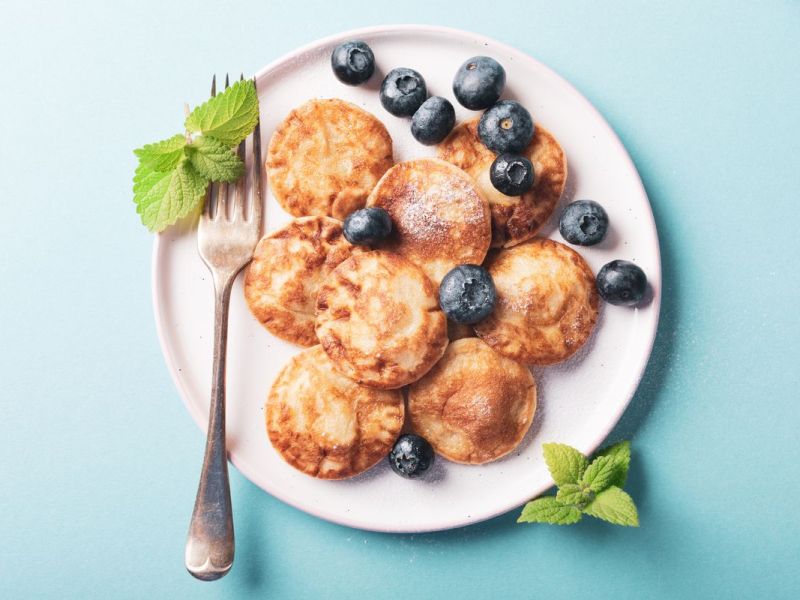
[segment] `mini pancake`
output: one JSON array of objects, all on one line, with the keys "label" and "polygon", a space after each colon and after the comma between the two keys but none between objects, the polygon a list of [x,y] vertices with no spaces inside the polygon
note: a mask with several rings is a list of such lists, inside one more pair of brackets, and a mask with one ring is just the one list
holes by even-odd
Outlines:
[{"label": "mini pancake", "polygon": [[352,104],[338,99],[312,100],[293,110],[277,128],[270,141],[266,163],[266,168],[271,191],[282,207],[294,216],[319,215],[344,219],[350,212],[363,207],[370,192],[381,177],[393,164],[391,137],[385,127],[376,117]]},{"label": "mini pancake", "polygon": [[376,464],[390,451],[401,430],[404,419],[403,397],[400,391],[378,390],[359,385],[336,371],[321,346],[314,346],[294,356],[279,374],[272,386],[265,407],[267,434],[273,446],[287,463],[306,474],[323,479],[340,479],[355,476]]},{"label": "mini pancake", "polygon": [[495,309],[488,317],[474,326],[476,334],[497,352],[512,359],[531,365],[548,365],[560,362],[570,357],[587,341],[597,321],[599,298],[596,290],[594,274],[581,256],[566,245],[547,239],[535,239],[501,251],[491,256],[486,265],[493,279],[497,293]]},{"label": "mini pancake", "polygon": [[478,338],[466,338],[451,343],[441,361],[425,376],[409,387],[408,410],[414,430],[427,439],[438,453],[450,460],[461,463],[480,464],[495,460],[511,452],[523,439],[531,424],[537,403],[535,381],[530,371],[522,365],[498,354]]},{"label": "mini pancake", "polygon": [[285,340],[303,346],[310,346],[318,343],[315,332],[315,310],[317,293],[321,283],[335,267],[353,254],[363,251],[349,243],[343,236],[341,222],[328,217],[304,217],[293,221],[263,238],[256,247],[252,261],[246,269],[244,283],[244,295],[252,314],[273,334]]},{"label": "mini pancake", "polygon": [[398,163],[387,172],[370,195],[367,205],[381,207],[388,211],[393,221],[394,232],[380,247],[399,253],[419,265],[437,286],[448,271],[462,263],[480,264],[484,259],[491,240],[491,219],[488,202],[468,174],[448,163],[437,159],[425,158]]},{"label": "mini pancake", "polygon": [[362,384],[387,389],[398,388],[416,380],[426,373],[443,354],[448,342],[446,319],[439,307],[435,287],[421,269],[399,255],[383,251],[373,251],[355,255],[340,264],[322,284],[317,299],[316,333],[320,342],[338,371]]},{"label": "mini pancake", "polygon": [[521,197],[508,197],[494,188],[489,178],[490,168],[497,155],[482,144],[477,135],[478,118],[457,125],[449,137],[439,145],[438,156],[468,172],[473,178],[490,204],[492,216],[492,247],[510,247],[531,238],[549,218],[558,202],[565,187],[567,176],[567,165],[564,152],[553,135],[537,123],[532,141],[523,154],[532,162],[534,169],[534,186]]}]

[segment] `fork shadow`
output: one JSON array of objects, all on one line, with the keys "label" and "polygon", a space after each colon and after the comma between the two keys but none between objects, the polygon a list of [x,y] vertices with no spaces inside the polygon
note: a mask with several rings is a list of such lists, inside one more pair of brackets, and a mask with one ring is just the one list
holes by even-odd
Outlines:
[{"label": "fork shadow", "polygon": [[269,580],[269,565],[275,564],[266,546],[267,537],[262,533],[270,530],[268,512],[262,509],[266,499],[263,492],[252,483],[237,475],[231,480],[239,480],[234,493],[240,504],[240,510],[235,511],[234,515],[236,519],[235,525],[236,533],[237,553],[247,556],[247,560],[239,561],[237,576],[242,578],[246,588],[252,590],[261,589]]}]

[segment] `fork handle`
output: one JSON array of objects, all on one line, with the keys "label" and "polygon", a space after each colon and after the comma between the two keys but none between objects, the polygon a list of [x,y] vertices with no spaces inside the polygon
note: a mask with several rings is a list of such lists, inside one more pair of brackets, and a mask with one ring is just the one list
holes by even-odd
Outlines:
[{"label": "fork handle", "polygon": [[210,410],[204,459],[195,503],[185,549],[185,566],[192,575],[199,579],[208,581],[222,578],[231,568],[234,557],[234,532],[225,440],[225,385],[228,312],[231,289],[236,273],[214,279],[215,297],[214,345]]}]

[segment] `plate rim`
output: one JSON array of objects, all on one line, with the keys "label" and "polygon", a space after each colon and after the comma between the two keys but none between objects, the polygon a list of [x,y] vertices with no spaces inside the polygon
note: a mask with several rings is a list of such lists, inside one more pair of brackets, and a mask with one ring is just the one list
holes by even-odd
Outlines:
[{"label": "plate rim", "polygon": [[[641,353],[632,369],[636,374],[625,391],[626,400],[620,404],[606,426],[600,429],[593,439],[578,449],[588,456],[597,449],[616,426],[635,395],[652,354],[661,315],[662,268],[659,235],[651,203],[637,168],[620,138],[604,117],[584,95],[564,77],[526,52],[482,34],[444,26],[420,24],[397,24],[364,27],[340,32],[317,39],[280,56],[255,73],[256,82],[273,71],[309,52],[345,39],[401,32],[442,35],[481,44],[497,52],[504,52],[560,81],[577,99],[584,109],[595,116],[623,157],[647,206],[646,215],[655,234],[651,240],[656,272],[648,275],[651,284],[658,284],[648,307],[655,313],[646,351]],[[466,518],[445,516],[424,526],[387,525],[383,523],[355,518],[289,496],[262,477],[253,475],[258,470],[247,467],[249,461],[228,452],[229,461],[249,481],[267,493],[287,504],[308,514],[339,525],[361,530],[389,533],[417,533],[443,531],[479,523],[504,514],[522,505],[517,499],[495,505],[490,509]],[[155,235],[151,257],[151,298],[160,348],[172,380],[186,409],[203,432],[207,431],[207,416],[190,401],[189,396],[178,375],[178,370],[168,349],[163,315],[159,303],[160,288],[158,267],[166,233]],[[533,489],[529,498],[535,498],[553,485],[547,484],[539,489]]]}]

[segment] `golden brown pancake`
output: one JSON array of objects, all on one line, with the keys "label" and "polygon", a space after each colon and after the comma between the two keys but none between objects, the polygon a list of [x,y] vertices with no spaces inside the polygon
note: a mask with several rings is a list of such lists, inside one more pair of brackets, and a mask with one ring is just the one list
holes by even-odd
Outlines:
[{"label": "golden brown pancake", "polygon": [[318,343],[315,332],[315,312],[317,292],[321,283],[339,263],[362,250],[349,244],[343,235],[341,223],[333,218],[317,216],[299,218],[264,237],[256,247],[253,259],[245,271],[244,290],[245,298],[252,313],[270,332],[283,339],[302,346],[310,346]]},{"label": "golden brown pancake", "polygon": [[375,465],[390,451],[402,428],[404,417],[403,397],[400,391],[379,390],[359,385],[336,371],[321,346],[314,346],[294,356],[278,375],[270,391],[265,407],[267,432],[271,443],[287,463],[306,474],[323,479],[340,479],[354,476]]},{"label": "golden brown pancake", "polygon": [[409,388],[408,411],[414,429],[431,443],[436,452],[448,459],[459,463],[480,464],[492,461],[511,452],[522,441],[531,424],[537,403],[534,377],[526,367],[493,351],[488,345],[475,337],[452,342],[439,363],[426,375]]},{"label": "golden brown pancake", "polygon": [[567,162],[563,151],[553,135],[537,123],[532,141],[523,153],[534,165],[534,184],[530,191],[519,197],[506,196],[493,187],[489,177],[490,167],[497,156],[482,144],[477,135],[477,124],[480,119],[476,118],[458,125],[449,136],[439,145],[438,156],[468,172],[474,179],[490,204],[492,216],[492,247],[509,247],[531,238],[549,218],[558,202],[564,189],[567,177]]},{"label": "golden brown pancake", "polygon": [[399,255],[383,251],[373,251],[355,255],[340,264],[322,284],[317,299],[316,331],[318,339],[338,370],[359,383],[385,389],[398,388],[416,380],[427,372],[442,355],[448,342],[445,314],[439,309],[436,288],[419,267]]},{"label": "golden brown pancake", "polygon": [[381,177],[393,164],[392,141],[385,127],[376,117],[352,104],[338,99],[310,100],[292,111],[277,128],[270,141],[266,163],[270,189],[281,206],[294,216],[319,215],[344,219],[350,212],[363,207],[370,192]]},{"label": "golden brown pancake", "polygon": [[367,205],[382,207],[388,211],[393,221],[394,232],[380,247],[399,253],[419,265],[437,286],[448,271],[460,264],[480,264],[484,259],[491,240],[491,220],[488,203],[470,177],[463,171],[446,162],[437,159],[425,158],[398,163],[387,172],[370,195]]},{"label": "golden brown pancake", "polygon": [[492,255],[485,265],[492,277],[497,291],[497,301],[493,312],[485,319],[474,326],[476,333],[498,353],[523,363],[535,365],[548,365],[560,362],[572,356],[588,339],[596,323],[599,302],[593,273],[582,257],[566,245],[547,239],[535,239],[498,252]]}]

